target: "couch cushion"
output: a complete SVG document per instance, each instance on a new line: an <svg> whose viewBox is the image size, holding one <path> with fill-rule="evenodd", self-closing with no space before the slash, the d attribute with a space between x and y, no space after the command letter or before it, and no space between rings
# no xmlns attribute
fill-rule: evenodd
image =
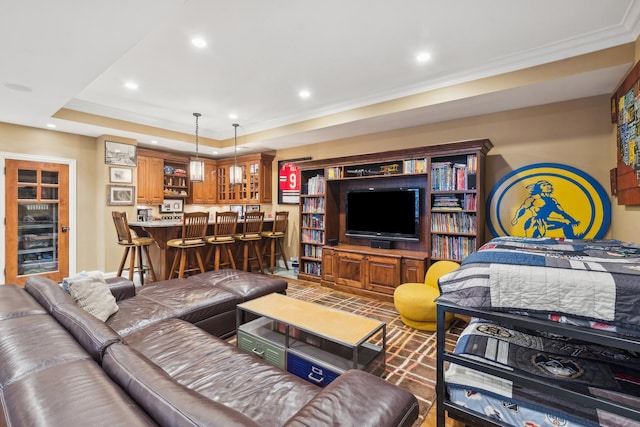
<svg viewBox="0 0 640 427"><path fill-rule="evenodd" d="M284 279L277 277L231 269L223 269L206 272L191 276L187 279L206 283L214 287L228 291L238 296L240 300L239 303L272 293L285 293L287 288L288 283Z"/></svg>
<svg viewBox="0 0 640 427"><path fill-rule="evenodd" d="M121 341L121 337L111 328L91 314L74 304L60 304L54 308L52 314L55 319L69 331L85 350L91 355L93 359L100 363L105 348L115 342Z"/></svg>
<svg viewBox="0 0 640 427"><path fill-rule="evenodd" d="M30 294L50 313L56 305L64 303L75 303L69 294L67 294L54 280L39 276L32 276L27 279L24 289Z"/></svg>
<svg viewBox="0 0 640 427"><path fill-rule="evenodd" d="M280 369L268 364L255 356L244 352L188 323L175 319L171 319L148 327L144 330L128 335L125 339L127 343L139 351L181 384L215 401L242 413L262 426L281 426L319 392L320 388Z"/></svg>
<svg viewBox="0 0 640 427"><path fill-rule="evenodd" d="M111 277L105 279L109 289L116 299L117 302L135 296L136 292L136 287L134 283L123 277Z"/></svg>
<svg viewBox="0 0 640 427"><path fill-rule="evenodd" d="M146 414L125 392L109 379L108 375L91 359L66 362L53 366L44 366L0 389L0 399L8 426L150 426L156 425ZM41 347L40 352L50 357L57 352L57 347L53 344ZM6 420L1 418L0 425ZM42 351L43 347L51 351ZM42 334L43 328L38 333Z"/></svg>
<svg viewBox="0 0 640 427"><path fill-rule="evenodd" d="M158 424L175 427L188 426L257 426L259 425L240 413L211 400L196 392L187 388L173 380L169 375L138 352L127 345L116 344L109 347L105 354L103 367L108 374L128 392L155 420Z"/></svg>
<svg viewBox="0 0 640 427"><path fill-rule="evenodd" d="M223 290L210 286L206 286L201 282L184 279L171 280L153 283L143 286L135 297L124 300L119 303L120 310L108 319L107 324L123 336L160 321L171 318L180 318L193 324L226 312L234 312L237 304L237 296Z"/></svg>
<svg viewBox="0 0 640 427"><path fill-rule="evenodd" d="M325 388L297 414L287 422L286 427L304 427L340 425L370 427L383 426L412 426L419 414L419 405L417 399L409 392L393 385L380 378L366 372L352 369L341 375ZM351 405L347 404L338 405L334 402L366 402L374 397L380 397L375 399L376 404Z"/></svg>
<svg viewBox="0 0 640 427"><path fill-rule="evenodd" d="M9 384L37 371L51 367L55 367L75 360L91 360L91 358L58 322L48 314L16 317L4 320L0 323L2 328L0 344L0 390Z"/></svg>
<svg viewBox="0 0 640 427"><path fill-rule="evenodd" d="M45 314L46 312L44 308L28 293L22 288L14 284L0 285L0 320L16 317L34 314Z"/></svg>
<svg viewBox="0 0 640 427"><path fill-rule="evenodd" d="M114 297L107 285L102 276L90 276L73 280L68 283L68 287L69 293L80 308L85 310L100 320L104 322L113 314L118 311L118 306Z"/></svg>

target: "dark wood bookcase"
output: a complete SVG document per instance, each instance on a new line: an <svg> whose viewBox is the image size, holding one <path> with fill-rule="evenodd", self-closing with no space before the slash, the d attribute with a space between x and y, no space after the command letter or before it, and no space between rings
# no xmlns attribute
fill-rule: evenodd
<svg viewBox="0 0 640 427"><path fill-rule="evenodd" d="M295 163L301 169L299 278L316 281L333 288L392 301L394 289L402 283L423 281L425 272L431 262L441 259L460 260L484 243L484 214L485 192L483 182L485 155L493 147L488 138L398 150ZM419 241L393 241L390 245L367 238L346 235L345 201L348 191L370 188L420 188ZM375 216L376 210L391 208L383 206L371 206L371 213Z"/></svg>

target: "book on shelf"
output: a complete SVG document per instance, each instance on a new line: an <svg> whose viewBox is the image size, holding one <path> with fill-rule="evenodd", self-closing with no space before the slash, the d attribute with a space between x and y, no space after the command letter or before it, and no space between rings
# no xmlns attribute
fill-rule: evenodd
<svg viewBox="0 0 640 427"><path fill-rule="evenodd" d="M461 158L454 161L440 161L432 162L431 167L431 172L432 190L439 191L461 191L471 189L475 189L476 183L475 175L477 172L477 155L471 154L466 156L466 160Z"/></svg>
<svg viewBox="0 0 640 427"><path fill-rule="evenodd" d="M306 244L324 244L324 231L322 230L306 229L301 231L301 240Z"/></svg>
<svg viewBox="0 0 640 427"><path fill-rule="evenodd" d="M460 204L460 200L454 195L435 195L433 200L432 209L453 210L461 210L462 208Z"/></svg>
<svg viewBox="0 0 640 427"><path fill-rule="evenodd" d="M404 160L402 172L406 174L414 174L425 173L427 172L426 168L427 162L425 158L421 158L419 159L412 159Z"/></svg>
<svg viewBox="0 0 640 427"><path fill-rule="evenodd" d="M313 214L303 213L302 222L302 226L305 228L317 228L321 229L324 228L324 214Z"/></svg>
<svg viewBox="0 0 640 427"><path fill-rule="evenodd" d="M338 179L342 178L342 168L340 167L328 167L327 170L327 179L331 180L334 179Z"/></svg>
<svg viewBox="0 0 640 427"><path fill-rule="evenodd" d="M305 198L303 201L303 213L313 213L324 212L325 208L325 198Z"/></svg>
<svg viewBox="0 0 640 427"><path fill-rule="evenodd" d="M454 212L436 212L431 215L431 232L450 233L477 233L477 217L474 213Z"/></svg>
<svg viewBox="0 0 640 427"><path fill-rule="evenodd" d="M324 194L324 189L325 181L323 175L317 175L310 178L307 182L307 195Z"/></svg>
<svg viewBox="0 0 640 427"><path fill-rule="evenodd" d="M467 156L467 165L468 173L472 174L476 174L477 172L477 155L473 154L471 154Z"/></svg>
<svg viewBox="0 0 640 427"><path fill-rule="evenodd" d="M475 251L476 245L476 237L446 236L439 235L437 236L432 236L432 257L439 259L450 259L460 261L462 260L471 253Z"/></svg>

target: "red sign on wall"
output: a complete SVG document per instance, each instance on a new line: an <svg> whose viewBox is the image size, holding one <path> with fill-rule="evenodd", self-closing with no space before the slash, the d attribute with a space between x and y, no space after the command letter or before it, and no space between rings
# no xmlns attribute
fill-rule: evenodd
<svg viewBox="0 0 640 427"><path fill-rule="evenodd" d="M300 188L300 170L294 163L286 162L279 166L279 203L284 204L299 204Z"/></svg>

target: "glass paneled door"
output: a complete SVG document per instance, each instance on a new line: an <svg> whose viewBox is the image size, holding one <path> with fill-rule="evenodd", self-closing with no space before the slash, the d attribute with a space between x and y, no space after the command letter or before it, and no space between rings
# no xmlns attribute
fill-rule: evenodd
<svg viewBox="0 0 640 427"><path fill-rule="evenodd" d="M5 246L5 282L23 285L30 275L43 275L59 282L68 275L68 216L69 166L64 164L35 162L16 160L6 160L6 195L5 206L7 220Z"/></svg>

